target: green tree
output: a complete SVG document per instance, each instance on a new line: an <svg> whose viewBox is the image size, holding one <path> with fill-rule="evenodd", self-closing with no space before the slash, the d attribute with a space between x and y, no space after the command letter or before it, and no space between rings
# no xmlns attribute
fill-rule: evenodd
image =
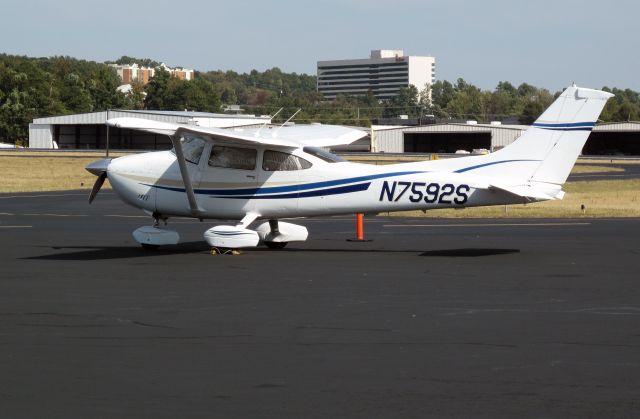
<svg viewBox="0 0 640 419"><path fill-rule="evenodd" d="M162 110L167 108L168 103L168 86L171 78L169 72L159 68L145 87L146 98L145 96L145 108L153 110Z"/></svg>
<svg viewBox="0 0 640 419"><path fill-rule="evenodd" d="M155 68L160 66L160 62L147 58L141 58L143 59L132 57L126 56L122 56L113 63L121 65L127 65L138 64L139 66Z"/></svg>
<svg viewBox="0 0 640 419"><path fill-rule="evenodd" d="M141 81L135 80L131 83L131 89L129 93L125 94L125 104L121 107L124 109L130 109L141 110L145 109L145 87Z"/></svg>
<svg viewBox="0 0 640 419"><path fill-rule="evenodd" d="M526 83L522 83L517 89L518 95L522 97L530 97L536 95L537 91L539 90L535 87Z"/></svg>
<svg viewBox="0 0 640 419"><path fill-rule="evenodd" d="M91 106L94 111L102 111L107 109L122 108L127 107L127 101L124 94L120 93L117 89L119 85L119 81L115 69L105 66L97 66L92 72L87 84L87 88L91 101Z"/></svg>
<svg viewBox="0 0 640 419"><path fill-rule="evenodd" d="M28 98L26 92L14 89L7 94L3 94L3 102L0 108L0 138L6 141L14 143L19 140L24 140L27 136L27 128L29 121L30 110L28 107Z"/></svg>
<svg viewBox="0 0 640 419"><path fill-rule="evenodd" d="M462 79L458 79L456 84L454 96L448 103L445 112L452 117L458 119L467 119L486 120L488 112L487 99L486 95L478 88L466 82Z"/></svg>
<svg viewBox="0 0 640 419"><path fill-rule="evenodd" d="M155 75L147 85L145 103L147 109L166 110L189 110L207 112L219 112L221 103L218 89L208 80L201 78L196 78L189 81L170 76L169 73L163 70L157 70Z"/></svg>
<svg viewBox="0 0 640 419"><path fill-rule="evenodd" d="M488 99L488 112L492 119L501 119L514 114L517 103L519 99L517 90L511 83L502 81L503 82L499 82L495 90Z"/></svg>
<svg viewBox="0 0 640 419"><path fill-rule="evenodd" d="M599 119L606 122L627 121L640 121L640 93L634 91L630 89L620 89L616 88L610 89L607 86L602 89L612 93L616 96L608 101Z"/></svg>
<svg viewBox="0 0 640 419"><path fill-rule="evenodd" d="M534 122L542 113L553 102L554 98L547 90L541 89L533 88L532 93L530 96L523 98L525 101L519 117L519 123L528 125Z"/></svg>
<svg viewBox="0 0 640 419"><path fill-rule="evenodd" d="M531 100L526 103L523 109L522 113L519 118L519 121L521 124L528 125L532 124L540 115L545 109L540 101L535 100Z"/></svg>
<svg viewBox="0 0 640 419"><path fill-rule="evenodd" d="M33 60L29 60L22 57L16 57L0 55L0 138L6 141L14 142L20 140L26 140L28 131L28 125L34 117L41 115L48 115L64 110L57 98L57 92L53 85L50 75L41 70Z"/></svg>
<svg viewBox="0 0 640 419"><path fill-rule="evenodd" d="M79 75L74 73L70 73L65 76L60 85L60 98L67 110L74 113L81 113L90 112L93 110L92 99L83 82Z"/></svg>
<svg viewBox="0 0 640 419"><path fill-rule="evenodd" d="M237 102L237 97L235 91L235 90L228 86L225 86L222 91L221 98L222 102L226 104L236 104Z"/></svg>
<svg viewBox="0 0 640 419"><path fill-rule="evenodd" d="M187 109L204 112L219 112L221 105L220 95L213 84L203 79L196 79L189 81L184 81L180 80L181 84L186 84L185 101L185 108Z"/></svg>
<svg viewBox="0 0 640 419"><path fill-rule="evenodd" d="M418 113L418 109L419 93L416 87L410 84L408 87L403 87L399 89L398 94L388 101L387 106L385 106L385 116L390 117L396 117L400 115L416 116Z"/></svg>
<svg viewBox="0 0 640 419"><path fill-rule="evenodd" d="M432 111L435 116L439 118L448 118L449 116L445 110L447 106L455 96L456 92L453 86L450 82L437 80L432 86Z"/></svg>

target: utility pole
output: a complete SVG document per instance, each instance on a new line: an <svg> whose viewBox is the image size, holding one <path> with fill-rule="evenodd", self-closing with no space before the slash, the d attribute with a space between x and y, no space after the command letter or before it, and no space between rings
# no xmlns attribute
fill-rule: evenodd
<svg viewBox="0 0 640 419"><path fill-rule="evenodd" d="M106 134L107 132L106 139L106 155L105 157L109 158L109 145L110 137L109 124L105 122L106 124ZM109 109L107 109L106 114L106 121L110 120L109 119Z"/></svg>

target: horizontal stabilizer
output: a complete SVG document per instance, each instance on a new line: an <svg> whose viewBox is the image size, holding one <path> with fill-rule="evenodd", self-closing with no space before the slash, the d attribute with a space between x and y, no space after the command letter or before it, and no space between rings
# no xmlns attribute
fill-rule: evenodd
<svg viewBox="0 0 640 419"><path fill-rule="evenodd" d="M546 192L541 191L528 184L523 185L509 186L491 184L488 189L499 190L520 197L533 201L546 200L552 200L561 199L564 194L562 191L558 191L554 196Z"/></svg>

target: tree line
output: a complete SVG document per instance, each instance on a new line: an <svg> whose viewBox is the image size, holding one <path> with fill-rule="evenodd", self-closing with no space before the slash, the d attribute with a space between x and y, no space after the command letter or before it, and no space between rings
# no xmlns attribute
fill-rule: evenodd
<svg viewBox="0 0 640 419"><path fill-rule="evenodd" d="M284 121L300 109L293 120L298 123L317 122L349 125L368 126L382 118L393 118L401 115L422 120L426 117L442 121L461 121L473 119L482 122L497 120L509 123L531 124L560 92L553 92L524 83L515 86L508 82L500 82L493 91L483 90L461 79L454 82L439 81L420 90L413 86L401 89L398 95L390 100L380 101L370 92L362 96L340 96L332 101L325 101L316 89L316 79L314 75L286 73L275 67L260 73L256 70L246 73L216 71L196 72L194 79L189 81L177 79L158 67L154 76L146 86L136 81L129 92L117 91L120 81L114 69L106 64L66 57L34 58L0 54L0 141L25 143L28 136L28 125L34 118L115 109L184 110L208 112L223 112L225 105L237 104L248 113L272 115L281 109L274 121ZM640 93L631 90L603 87L617 96L608 102L600 118L603 122L624 121L640 121ZM114 62L121 64L134 64L157 67L158 61L123 56Z"/></svg>

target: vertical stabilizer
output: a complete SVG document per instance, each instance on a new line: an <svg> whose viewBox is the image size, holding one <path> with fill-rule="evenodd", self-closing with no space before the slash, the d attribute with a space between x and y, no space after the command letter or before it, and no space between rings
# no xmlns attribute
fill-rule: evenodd
<svg viewBox="0 0 640 419"><path fill-rule="evenodd" d="M560 185L565 182L598 118L609 98L614 97L610 93L602 91L571 86L564 91L540 117L533 123L529 129L512 144L491 155L490 160L499 161L526 162L526 164L512 164L500 175L505 175L513 180L542 182Z"/></svg>
<svg viewBox="0 0 640 419"><path fill-rule="evenodd" d="M574 87L568 88L539 118L531 127L534 133L555 133L551 136L552 140L547 146L549 150L543 161L533 175L531 180L545 183L564 184L583 148L585 143L606 103L613 95L603 91Z"/></svg>

